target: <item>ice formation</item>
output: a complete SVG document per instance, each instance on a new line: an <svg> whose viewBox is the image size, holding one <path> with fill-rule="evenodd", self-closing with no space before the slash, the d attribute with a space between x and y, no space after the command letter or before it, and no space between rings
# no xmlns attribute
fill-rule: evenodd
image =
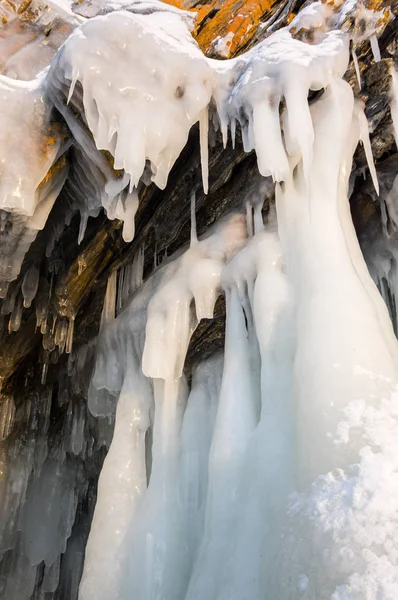
<svg viewBox="0 0 398 600"><path fill-rule="evenodd" d="M1 458L5 483L0 489L1 547L10 575L3 585L7 600L30 599L40 578L42 598L58 589L61 555L73 595L79 583L73 556L84 548L84 537L72 530L89 483L84 477L105 446L110 446L102 469L79 593L79 600L365 600L396 600L398 596L398 345L385 304L370 276L353 227L347 196L353 156L359 141L363 143L376 193L378 186L365 115L344 78L351 46L369 37L375 60L379 59L377 37L386 14L369 11L357 2L310 4L292 22L237 59L220 62L205 58L189 33L191 18L184 12L150 2L115 3L110 12L82 22L60 48L49 69L31 83L0 77L1 102L10 125L0 131L0 164L11 162L0 186L2 233L9 235L14 263L9 261L7 244L0 245L0 271L11 332L19 330L23 308L34 304L45 350L67 351L74 390L61 380L57 396L58 430L49 417L55 403L42 378L44 393L30 396L22 407L5 396L0 413ZM218 124L225 146L240 124L245 151L256 150L259 184L242 199L242 210L222 218L205 236L197 238L194 193L191 202L192 228L190 245L164 260L144 281L144 248L138 248L134 260L109 276L97 346L72 351L74 314L47 323L49 293L34 262L24 272L20 287L13 286L27 248L43 225L59 192L69 220L76 210L81 214L79 241L83 239L88 218L104 208L109 218L124 220L123 239L132 241L140 188L151 180L163 189L193 125L199 123L203 189L208 190L208 121ZM226 315L225 349L197 365L189 383L183 370L191 335L202 319L211 319L218 295L225 295ZM386 238L397 223L395 182L384 199ZM26 118L31 146L21 148L20 139L8 140L21 110ZM53 110L60 112L70 131L51 131ZM393 71L392 115L397 129L397 80ZM262 204L275 191L276 200L263 224ZM46 251L50 254L60 233L54 230ZM95 353L95 368L88 388L88 366ZM67 182L66 149L74 158ZM51 138L40 152L44 133Z"/></svg>
<svg viewBox="0 0 398 600"><path fill-rule="evenodd" d="M66 179L67 168L61 157L65 149L65 136L60 128L51 123L52 106L45 101L42 78L29 82L16 81L0 76L0 95L2 126L0 136L0 162L1 166L0 203L0 288L5 287L4 296L9 282L16 279L26 252L39 230L43 229L51 209ZM53 165L53 176L45 178Z"/></svg>
<svg viewBox="0 0 398 600"><path fill-rule="evenodd" d="M319 32L318 44L307 46L285 30L271 37L231 69L241 69L231 91L222 86L215 95L225 139L229 123L240 120L246 149L256 149L260 173L277 181L276 216L271 215L265 229L248 202L247 237L219 262L204 263L200 248L213 238L192 243L190 250L158 271L156 287L152 279L134 296L128 308L102 331L93 385L101 399L104 393L117 400L115 437L100 482L101 487L87 550L79 599L129 597L195 600L290 599L395 598L398 592L396 545L398 530L396 502L397 452L397 344L386 309L367 271L351 221L347 196L353 153L360 138L363 142L377 189L365 118L343 76L348 58L347 38L343 32ZM188 396L182 369L191 331L201 316L208 316L218 288L225 291L227 320L224 356L199 368ZM198 414L196 428L204 434L199 438L190 421L204 385L209 402L205 425ZM308 107L308 89L324 89L321 98ZM151 458L146 455L145 441L148 430L153 438ZM113 568L111 580L105 566L111 551ZM307 18L312 22L320 15L313 7ZM283 96L286 105L280 122L279 105ZM201 297L210 302L203 314Z"/></svg>

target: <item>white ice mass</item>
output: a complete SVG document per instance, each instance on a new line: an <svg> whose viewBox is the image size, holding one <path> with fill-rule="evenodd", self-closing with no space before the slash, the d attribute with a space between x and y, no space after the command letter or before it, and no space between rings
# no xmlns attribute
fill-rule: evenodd
<svg viewBox="0 0 398 600"><path fill-rule="evenodd" d="M351 219L348 195L353 156L359 141L363 144L376 194L379 190L363 108L345 79L351 46L368 37L377 61L380 21L359 2L348 0L337 7L318 1L307 6L293 21L238 58L222 61L206 58L190 34L191 14L153 2L116 3L111 12L82 21L57 52L49 68L31 83L0 77L0 107L7 120L0 130L0 228L9 235L13 260L0 233L0 276L4 289L17 277L26 250L44 224L68 173L61 157L68 147L79 157L68 185L70 212L81 211L81 240L88 218L104 208L109 218L124 220L123 239L132 241L139 186L152 180L162 190L194 124L199 123L203 185L208 190L208 129L216 123L226 144L234 141L237 122L240 126L245 150L256 152L259 174L258 192L242 199L242 210L224 217L203 237L196 238L193 197L191 244L166 260L143 282L143 251L139 250L133 263L109 279L87 404L101 431L98 444L108 445L108 423L115 419L114 435L102 469L78 600L398 600L398 344L386 306L367 268ZM20 578L19 588L6 591L6 600L22 600L33 592L37 564L45 561L46 593L57 589L60 556L71 533L76 500L73 474L65 457L67 450L77 456L88 446L84 409L75 404L68 413L63 446L52 453L31 444L23 457L11 456L23 475L11 483L14 494L0 497L6 520L1 527L2 552L12 547L13 524L18 522L21 562L13 568ZM191 334L202 319L211 319L218 295L226 296L225 350L201 362L188 382L183 368ZM41 134L55 108L62 114L73 138L60 131L52 132L51 153L40 152ZM369 267L379 285L384 276L397 285L397 251L383 249L383 260ZM33 266L21 284L25 306L31 305L38 288L38 273ZM31 143L20 152L19 138L10 138L22 109ZM16 411L8 399L0 415L0 434L7 438L7 424ZM397 130L397 75L393 73L391 108ZM265 196L271 197L275 188L275 199L264 225L261 210ZM57 345L68 348L66 320L59 330ZM12 328L18 329L23 304L15 303ZM84 369L86 354L74 356L75 374ZM387 210L396 227L394 197L387 197ZM38 327L46 319L37 311ZM45 180L50 167L56 175ZM363 19L360 35L355 24Z"/></svg>

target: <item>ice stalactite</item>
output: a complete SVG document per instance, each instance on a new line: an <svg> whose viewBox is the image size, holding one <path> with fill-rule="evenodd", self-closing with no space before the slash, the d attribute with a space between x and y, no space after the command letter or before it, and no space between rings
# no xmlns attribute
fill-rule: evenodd
<svg viewBox="0 0 398 600"><path fill-rule="evenodd" d="M181 597L188 580L189 569L187 565L182 576L178 575L185 557L182 535L188 519L178 510L180 481L187 467L180 471L180 437L184 428L193 426L182 422L186 400L186 384L180 380L189 337L195 325L202 316L211 317L219 285L222 264L246 239L245 220L239 215L234 215L206 238L194 244L179 257L162 264L118 318L104 327L99 346L97 361L92 383L91 410L102 411L104 394L117 400L115 436L98 485L103 491L96 507L80 594L82 598L123 598L133 593L143 597L151 597L164 588L170 598ZM203 489L204 483L197 474L195 482L190 481L181 490L187 510L192 509L187 497L192 486ZM145 433L152 430L153 442L150 459L146 456ZM109 552L115 557L113 579L103 565L109 564ZM104 531L108 532L108 545L102 545ZM202 449L198 448L202 463L200 473L204 470ZM117 524L114 519L117 514L123 521ZM193 312L191 303L194 298L196 307ZM165 580L162 576L162 571L168 573ZM124 341L120 347L122 330ZM158 417L153 421L153 410ZM174 552L168 551L172 544Z"/></svg>
<svg viewBox="0 0 398 600"><path fill-rule="evenodd" d="M345 83L335 82L311 110L315 131L314 165L308 190L301 172L278 192L277 200L279 229L286 254L287 271L293 281L297 307L297 345L294 368L294 381L297 427L297 457L296 486L300 494L290 510L291 546L287 543L281 563L289 576L274 583L276 596L294 598L294 592L288 588L304 573L307 585L303 598L376 597L375 588L382 590L382 597L393 598L397 589L393 545L397 524L388 499L395 485L389 477L397 468L395 447L388 448L379 437L380 432L369 427L369 413L378 423L386 419L393 431L397 424L393 413L396 394L397 347L385 307L381 302L366 270L351 222L346 197L354 140L350 140L349 135L353 112L352 92ZM379 487L374 485L374 467L386 464L385 478ZM298 216L298 204L303 209Z"/></svg>

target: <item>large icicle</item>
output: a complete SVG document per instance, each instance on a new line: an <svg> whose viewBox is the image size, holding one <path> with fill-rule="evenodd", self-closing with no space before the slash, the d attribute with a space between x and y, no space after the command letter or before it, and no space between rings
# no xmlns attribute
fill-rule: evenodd
<svg viewBox="0 0 398 600"><path fill-rule="evenodd" d="M135 507L146 490L147 480L145 457L145 435L150 423L150 413L152 406L152 392L149 382L142 374L140 356L142 351L140 347L140 338L137 334L135 344L131 339L127 339L123 348L126 358L126 370L117 405L114 439L104 464L99 481L98 499L95 511L89 540L86 550L85 570L80 587L80 599L104 600L121 598L126 537L135 514Z"/></svg>
<svg viewBox="0 0 398 600"><path fill-rule="evenodd" d="M394 474L398 468L397 442L390 437L398 428L395 415L397 371L397 344L393 339L386 308L375 302L374 285L356 258L358 245L347 208L348 176L352 161L350 133L353 110L352 92L346 83L335 80L321 99L312 108L315 136L314 159L308 192L301 172L278 192L277 204L279 228L297 304L297 347L295 359L294 395L297 419L297 460L296 483L299 494L291 507L283 543L278 551L280 574L269 572L267 585L275 598L295 598L291 582L297 586L306 579L302 597L318 599L352 597L377 598L376 588L384 599L394 599L398 590L398 583L392 539L396 539L398 523L388 499L394 492ZM382 422L388 424L383 441ZM377 470L377 485L374 477Z"/></svg>
<svg viewBox="0 0 398 600"><path fill-rule="evenodd" d="M92 382L91 405L102 391L115 400L119 396L114 437L100 482L101 492L94 519L80 592L80 599L99 598L127 598L131 595L148 599L161 590L164 597L178 600L187 585L192 558L184 557L181 543L185 521L174 508L179 501L180 443L182 420L187 395L186 386L181 378L190 333L200 318L211 316L220 280L222 265L246 240L245 218L241 215L232 215L205 238L196 242L179 256L164 263L142 287L140 292L134 296L129 307L114 320L105 325L101 333L96 366ZM153 431L152 459L145 467L144 434L149 425ZM111 580L104 566L109 560L109 551L115 558L115 573ZM152 393L143 372L153 379ZM195 298L196 314L191 312L191 302ZM128 459L134 449L137 463ZM187 563L183 576L179 574L185 559ZM101 544L105 530L109 543ZM146 321L145 347L143 352L142 343ZM150 473L149 489L144 493ZM135 367L129 366L133 359ZM153 401L155 412L153 422Z"/></svg>

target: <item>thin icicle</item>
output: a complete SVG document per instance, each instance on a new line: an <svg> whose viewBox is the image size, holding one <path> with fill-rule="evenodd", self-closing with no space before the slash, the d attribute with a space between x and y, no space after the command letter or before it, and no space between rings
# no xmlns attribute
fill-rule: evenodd
<svg viewBox="0 0 398 600"><path fill-rule="evenodd" d="M116 298L116 291L117 271L115 270L109 275L107 285L103 308L101 318L101 323L100 328L102 329L105 324L111 321L115 318Z"/></svg>
<svg viewBox="0 0 398 600"><path fill-rule="evenodd" d="M207 194L208 192L208 132L208 108L206 107L201 114L199 121L200 135L200 147L201 161L202 177L204 193Z"/></svg>
<svg viewBox="0 0 398 600"><path fill-rule="evenodd" d="M356 113L358 118L359 124L359 138L363 144L368 165L374 187L378 196L379 194L379 185L372 150L370 142L369 133L369 128L367 120L364 112L362 108L357 103L356 108Z"/></svg>
<svg viewBox="0 0 398 600"><path fill-rule="evenodd" d="M198 241L197 236L196 221L195 202L196 200L195 191L192 191L191 196L191 240L190 238L191 247L197 244Z"/></svg>
<svg viewBox="0 0 398 600"><path fill-rule="evenodd" d="M359 88L360 91L362 88L361 80L361 76L358 59L354 46L352 46L352 56L356 74L357 79Z"/></svg>
<svg viewBox="0 0 398 600"><path fill-rule="evenodd" d="M396 70L394 64L390 70L391 80L390 97L391 95L390 104L391 113L393 124L394 136L397 148L398 148L398 74Z"/></svg>
<svg viewBox="0 0 398 600"><path fill-rule="evenodd" d="M69 321L68 331L67 335L66 342L65 350L66 354L70 354L72 350L73 343L74 327L75 320L73 316Z"/></svg>
<svg viewBox="0 0 398 600"><path fill-rule="evenodd" d="M377 37L375 36L377 35L372 35L370 38L371 47L373 55L375 62L380 62L381 60L381 55Z"/></svg>
<svg viewBox="0 0 398 600"><path fill-rule="evenodd" d="M67 103L68 105L73 95L76 83L79 77L79 73L77 69L73 69L72 76L72 78L70 86L67 101Z"/></svg>
<svg viewBox="0 0 398 600"><path fill-rule="evenodd" d="M253 237L254 233L253 212L253 210L252 206L250 202L246 202L246 216L247 224L248 236L249 238Z"/></svg>

